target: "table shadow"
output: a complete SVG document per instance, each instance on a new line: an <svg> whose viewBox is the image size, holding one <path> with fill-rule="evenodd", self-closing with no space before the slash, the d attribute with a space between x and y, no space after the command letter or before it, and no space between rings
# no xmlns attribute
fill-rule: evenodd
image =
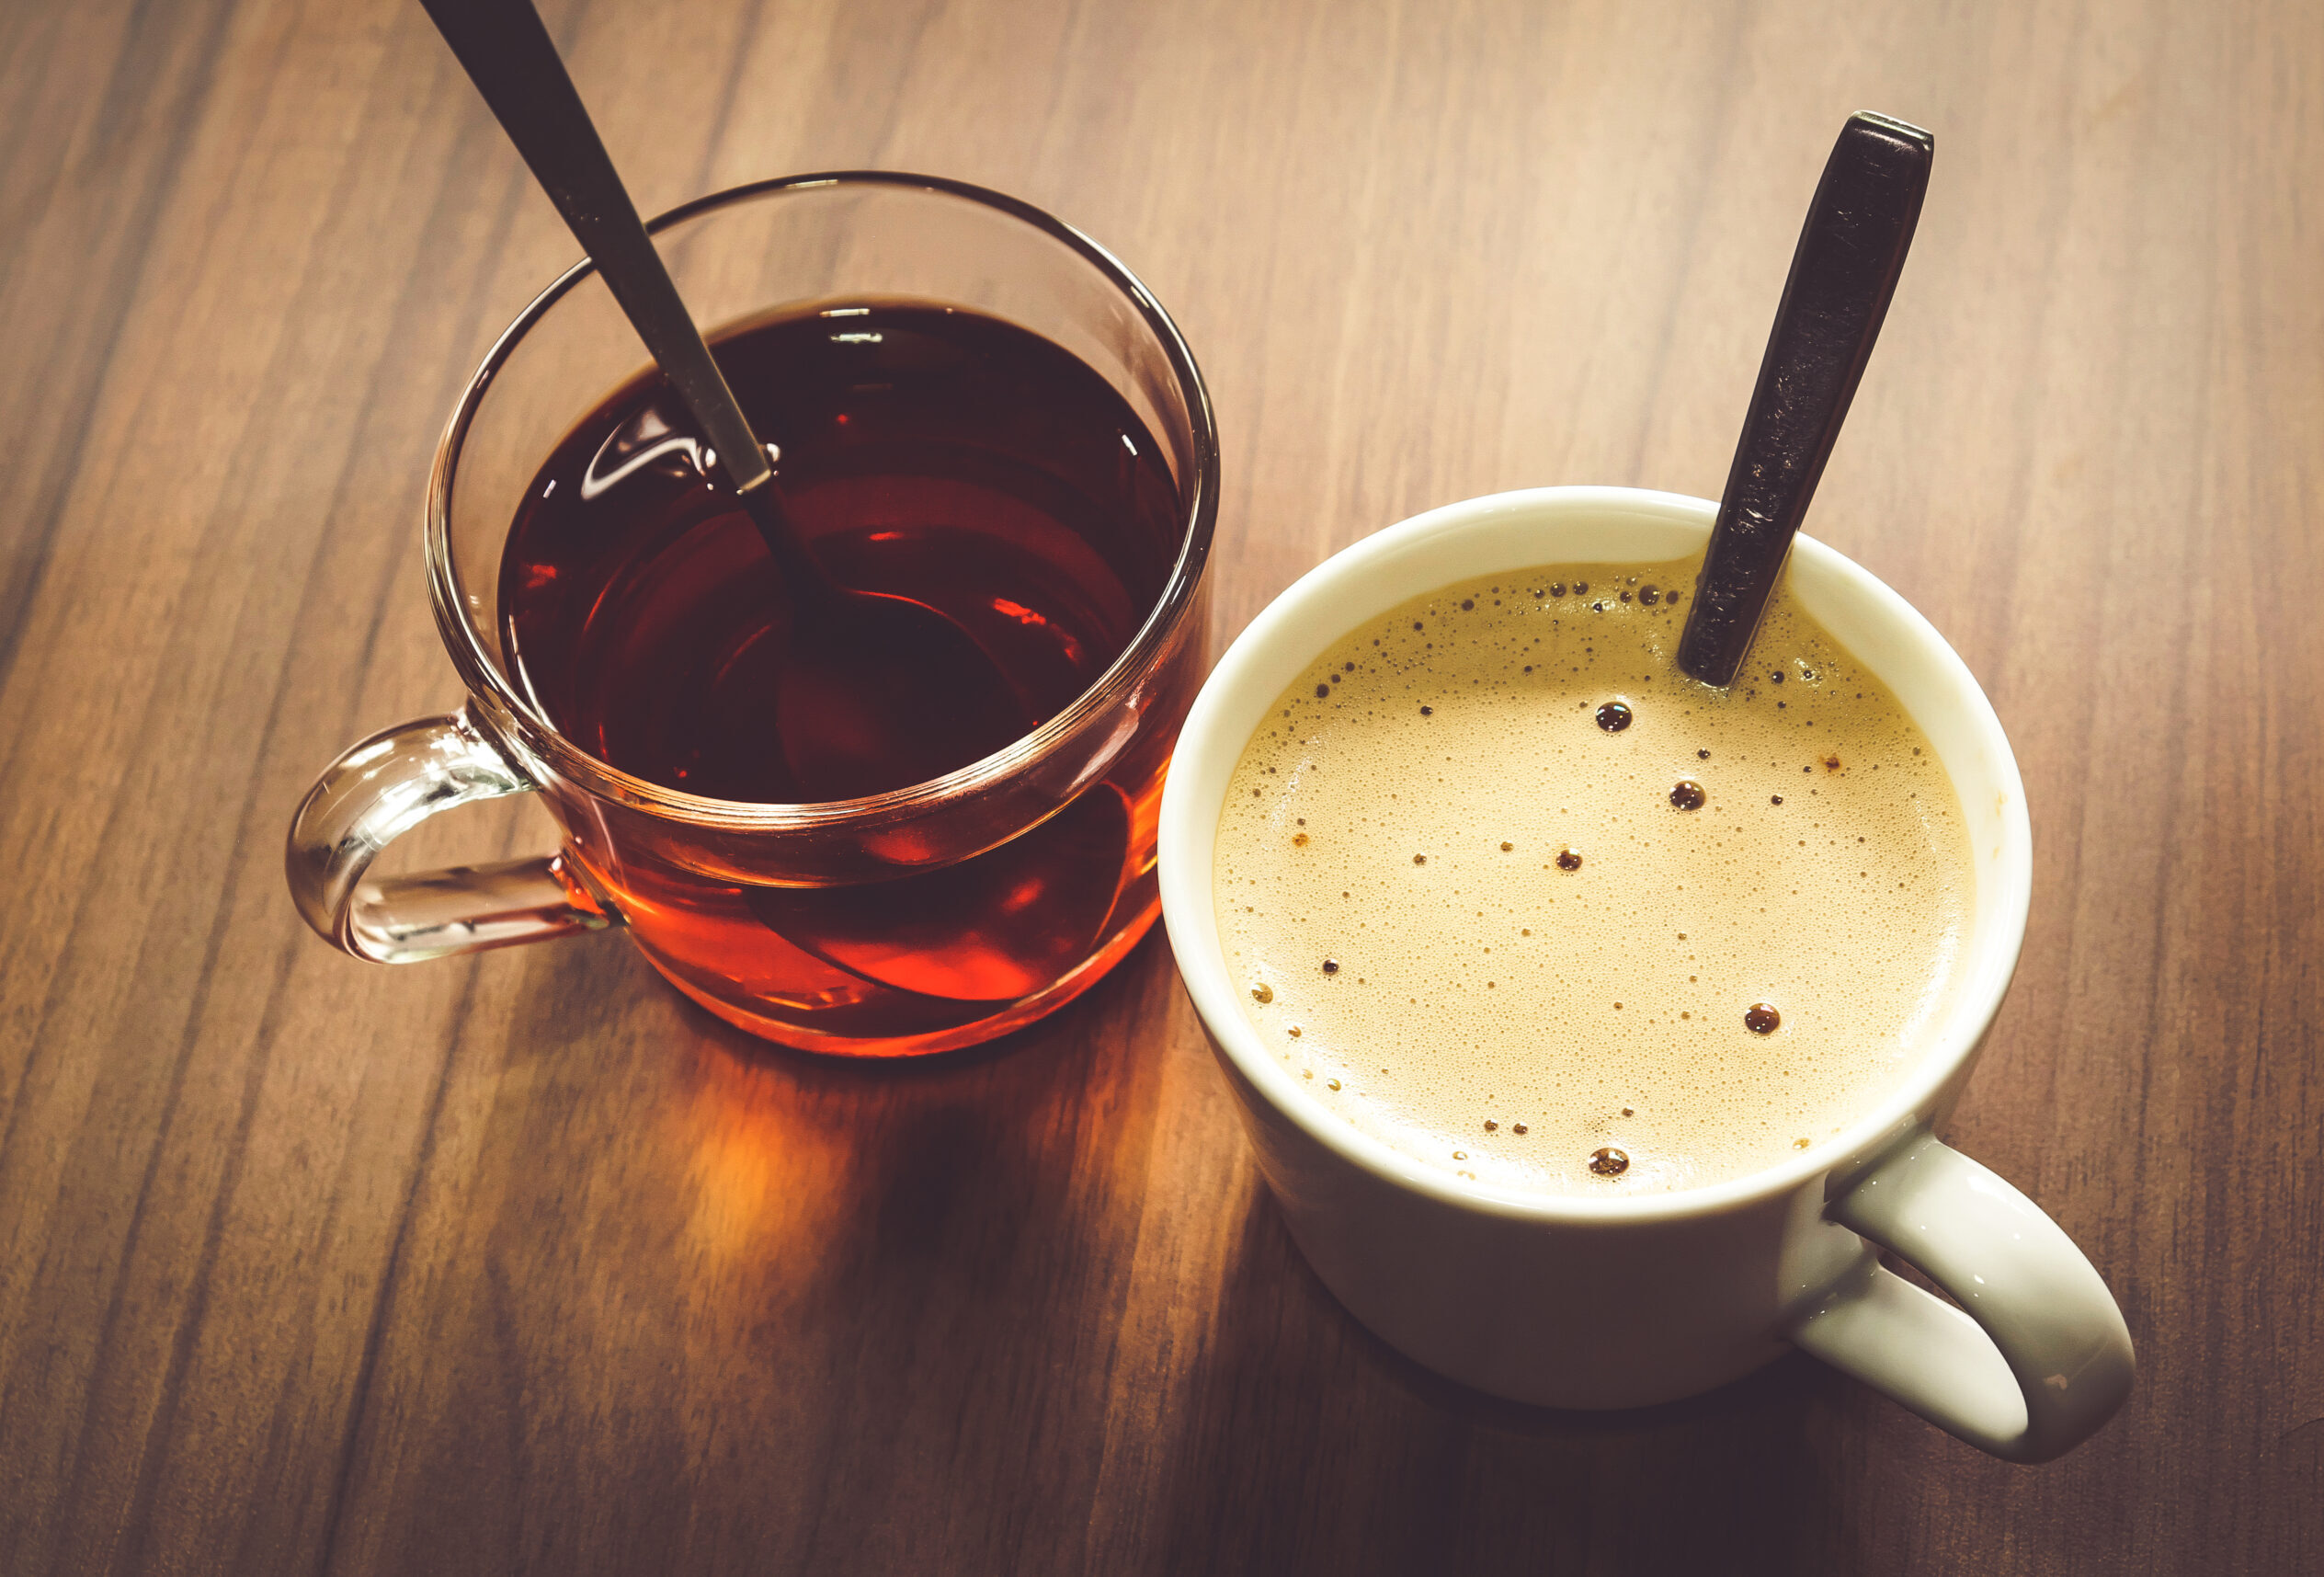
<svg viewBox="0 0 2324 1577"><path fill-rule="evenodd" d="M1440 1377L1395 1351L1350 1318L1303 1262L1270 1197L1259 1189L1250 1196L1202 1362L1168 1466L1167 1556L1156 1570L1334 1573L1519 1571L1790 1572L1831 1570L1836 1503L1817 1421L1846 1389L1840 1377L1796 1354L1710 1394L1646 1409L1601 1413L1534 1408L1494 1399Z"/></svg>
<svg viewBox="0 0 2324 1577"><path fill-rule="evenodd" d="M1845 1515L1826 1462L1847 1382L1799 1354L1705 1396L1608 1414L1524 1407L1447 1381L1396 1352L1347 1314L1308 1267L1261 1186L1221 1206L1240 1211L1202 1343L1180 1374L1145 1456L1142 1481L1104 1487L1137 1506L1089 1506L1090 1525L1134 1532L1126 1544L1096 1537L1077 1560L1065 1527L1027 1534L1008 1550L1011 1564L1107 1571L1376 1572L1525 1571L1785 1572L1836 1569ZM698 1013L695 1027L734 1064L780 1080L791 1112L826 1101L883 1114L849 1156L860 1272L830 1289L876 1332L915 1265L959 1262L959 1233L983 1233L989 1280L951 1279L954 1326L1004 1366L1014 1361L1000 1332L1028 1314L1020 1300L1028 1285L1078 1288L1041 1317L1066 1320L1052 1358L1099 1357L1095 1333L1120 1301L1108 1267L1070 1262L1105 1250L1102 1219L1064 1201L1073 1185L1054 1129L1060 1123L1116 1130L1099 1146L1151 1144L1156 991L1177 991L1167 952L1151 940L1113 978L1058 1016L978 1048L898 1063L850 1064L771 1047ZM1056 1263L1034 1272L1003 1220L1058 1236ZM1049 1398L1066 1437L1095 1428L1092 1394ZM1074 1468L1029 1468L1069 1502L1101 1490ZM859 1425L911 1411L903 1399L860 1389ZM988 1486L996 1498L1021 1498L1025 1489L1001 1473ZM1010 1433L981 1425L994 1448Z"/></svg>

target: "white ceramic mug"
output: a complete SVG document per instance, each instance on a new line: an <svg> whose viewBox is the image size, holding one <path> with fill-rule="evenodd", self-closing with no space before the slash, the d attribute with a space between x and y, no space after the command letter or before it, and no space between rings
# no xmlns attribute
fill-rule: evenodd
<svg viewBox="0 0 2324 1577"><path fill-rule="evenodd" d="M1346 631L1427 589L1477 576L1548 565L1657 562L1701 553L1716 511L1710 501L1639 490L1572 486L1505 494L1448 506L1387 529L1332 557L1284 592L1234 642L1198 698L1178 746L1160 812L1160 888L1170 943L1291 1232L1326 1285L1373 1332L1422 1365L1478 1389L1529 1403L1587 1409L1649 1405L1721 1386L1798 1345L1988 1453L2026 1463L2056 1457L2097 1430L2125 1400L2135 1366L2125 1320L2099 1275L2058 1226L2006 1182L1932 1136L1955 1104L2010 982L2023 938L2031 878L2030 831L2015 759L1988 701L1944 639L1895 591L1829 547L1800 536L1786 572L1804 607L1889 686L1929 738L1961 797L1977 863L1969 961L1920 1066L1840 1136L1759 1173L1690 1191L1607 1198L1545 1196L1458 1177L1403 1156L1323 1107L1263 1046L1241 1011L1217 936L1213 894L1213 841L1225 794L1243 749L1282 689ZM1883 1247L1915 1264L1958 1302L1956 1308L1881 1267Z"/></svg>

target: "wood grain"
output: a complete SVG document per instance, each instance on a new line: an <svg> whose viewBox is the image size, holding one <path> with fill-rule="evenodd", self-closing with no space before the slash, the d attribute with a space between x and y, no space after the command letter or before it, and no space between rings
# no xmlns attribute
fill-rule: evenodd
<svg viewBox="0 0 2324 1577"><path fill-rule="evenodd" d="M1874 107L1935 129L1940 156L1914 256L1808 526L1903 590L1955 641L2018 742L2035 824L2037 893L2020 978L1950 1137L2028 1189L2090 1251L2128 1312L2143 1369L2126 1412L2071 1458L2034 1470L1990 1462L1802 1358L1674 1408L1595 1419L1498 1406L1421 1374L1353 1326L1304 1269L1263 1194L1158 938L1078 1006L1008 1044L920 1068L864 1070L763 1051L680 1003L617 935L395 971L357 966L303 932L280 887L280 829L313 771L356 735L458 699L425 611L416 520L434 436L466 371L571 247L415 7L390 0L32 0L0 9L0 1560L6 1572L2324 1571L2324 26L2309 0L1845 6L1823 0L1076 5L1065 0L605 0L550 7L550 23L646 210L746 176L855 165L931 170L1021 193L1114 247L1179 315L1220 406L1228 482L1214 570L1222 639L1319 556L1423 506L1518 485L1579 480L1716 491L1808 191L1842 116ZM521 806L465 813L415 840L414 863L538 848L543 824Z"/></svg>

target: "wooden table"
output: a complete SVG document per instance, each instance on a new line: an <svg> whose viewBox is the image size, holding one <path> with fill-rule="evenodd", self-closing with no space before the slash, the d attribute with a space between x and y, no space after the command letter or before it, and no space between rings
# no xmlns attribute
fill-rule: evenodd
<svg viewBox="0 0 2324 1577"><path fill-rule="evenodd" d="M991 1051L894 1070L769 1055L678 1000L617 934L401 970L360 966L304 931L282 889L281 829L313 772L354 736L458 699L425 610L417 526L423 474L453 394L501 324L575 252L415 6L400 0L26 0L0 23L0 1571L42 1572L2307 1571L2324 1570L2324 24L2310 0L1891 6L1824 3L1120 4L572 3L549 18L644 207L783 170L871 166L937 171L1023 194L1113 246L1179 314L1218 401L1228 479L1213 572L1221 642L1317 558L1422 506L1521 485L1592 480L1716 494L1808 192L1844 113L1877 107L1934 128L1941 152L1915 254L1810 526L1901 589L1953 637L2015 737L2031 795L2039 872L2022 969L1951 1137L2045 1203L2109 1277L2139 1343L2141 1381L2124 1415L2068 1460L2033 1470L1994 1463L1802 1357L1692 1403L1608 1418L1533 1412L1463 1393L1396 1357L1344 1316L1300 1261L1261 1187L1158 935L1080 1004ZM491 858L542 845L523 806L450 817L410 858Z"/></svg>

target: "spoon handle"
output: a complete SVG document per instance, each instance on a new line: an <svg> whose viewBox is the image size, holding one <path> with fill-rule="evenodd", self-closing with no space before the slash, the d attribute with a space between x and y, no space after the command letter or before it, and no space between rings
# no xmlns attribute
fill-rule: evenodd
<svg viewBox="0 0 2324 1577"><path fill-rule="evenodd" d="M1933 158L1933 136L1922 129L1877 114L1858 112L1844 125L1816 191L1770 337L1677 656L1680 669L1704 683L1724 687L1732 681L1751 642L1797 530L1810 502L1876 339L1916 227Z"/></svg>
<svg viewBox="0 0 2324 1577"><path fill-rule="evenodd" d="M653 357L689 408L738 494L756 493L772 479L769 463L656 251L544 27L530 0L419 0L462 67L589 257Z"/></svg>

